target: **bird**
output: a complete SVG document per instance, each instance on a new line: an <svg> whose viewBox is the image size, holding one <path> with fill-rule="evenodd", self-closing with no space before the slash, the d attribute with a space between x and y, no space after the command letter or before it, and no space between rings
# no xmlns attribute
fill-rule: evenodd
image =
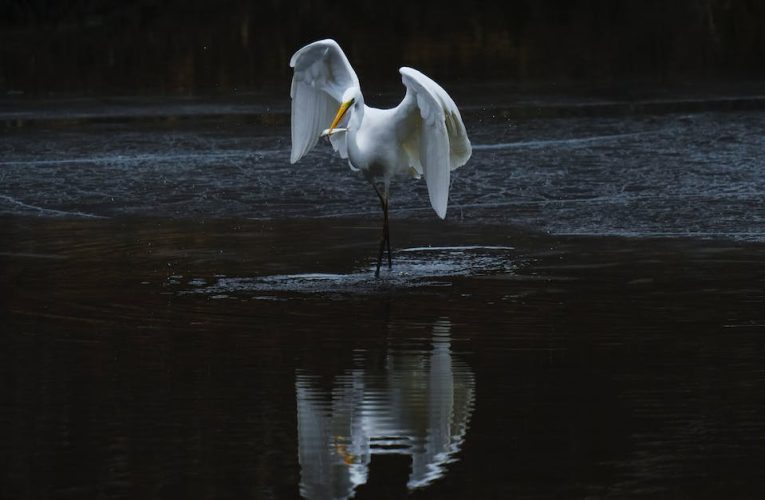
<svg viewBox="0 0 765 500"><path fill-rule="evenodd" d="M383 254L387 248L388 269L392 269L388 209L391 180L398 177L424 177L431 205L438 217L442 219L446 216L450 186L450 172L466 164L473 151L459 110L453 100L441 86L418 70L408 67L400 67L399 72L407 93L398 105L387 110L366 106L356 73L338 43L331 39L323 39L306 45L295 52L289 63L293 70L291 89L291 164L295 164L317 145L321 137L327 138L340 157L348 160L351 170L361 172L375 190L383 212L383 226L380 240L375 277L379 278Z"/></svg>

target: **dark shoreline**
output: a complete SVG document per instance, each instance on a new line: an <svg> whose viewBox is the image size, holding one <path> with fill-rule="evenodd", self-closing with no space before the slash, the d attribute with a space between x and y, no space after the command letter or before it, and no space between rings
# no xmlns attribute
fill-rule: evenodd
<svg viewBox="0 0 765 500"><path fill-rule="evenodd" d="M556 118L656 115L680 113L762 111L765 107L765 95L761 92L762 82L710 84L693 86L669 86L665 88L652 84L639 90L622 91L620 85L597 87L557 85L546 83L540 87L525 89L505 82L481 85L456 84L447 86L459 104L464 120L501 123L509 119L518 120ZM146 96L42 97L0 97L0 128L10 129L44 127L71 127L92 124L168 124L194 121L207 122L239 122L267 126L289 125L289 95L272 90L262 93L222 96ZM403 91L395 87L382 93L372 94L370 104L384 107L396 105Z"/></svg>

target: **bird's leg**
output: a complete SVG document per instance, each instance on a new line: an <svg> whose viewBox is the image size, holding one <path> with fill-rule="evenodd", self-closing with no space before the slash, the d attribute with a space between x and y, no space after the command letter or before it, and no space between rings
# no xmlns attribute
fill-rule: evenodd
<svg viewBox="0 0 765 500"><path fill-rule="evenodd" d="M389 271L393 269L393 263L392 258L390 252L390 227L388 224L388 198L389 197L385 196L385 205L383 208L383 235L385 238L385 243L388 247L388 269Z"/></svg>
<svg viewBox="0 0 765 500"><path fill-rule="evenodd" d="M380 274L380 269L383 255L385 246L385 231L383 228L383 233L380 240L380 244L379 249L376 269L375 276L378 279Z"/></svg>
<svg viewBox="0 0 765 500"><path fill-rule="evenodd" d="M379 279L380 267L381 267L383 254L387 245L388 255L388 259L389 269L392 269L392 260L390 246L388 215L388 206L387 189L385 190L385 194L381 194L375 183L373 182L373 186L380 201L383 212L383 227L378 255L375 277Z"/></svg>

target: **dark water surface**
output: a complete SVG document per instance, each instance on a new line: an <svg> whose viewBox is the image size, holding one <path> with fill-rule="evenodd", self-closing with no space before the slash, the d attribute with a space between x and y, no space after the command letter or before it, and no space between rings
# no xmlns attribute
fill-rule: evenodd
<svg viewBox="0 0 765 500"><path fill-rule="evenodd" d="M296 166L289 166L289 128L277 119L271 126L237 117L195 119L196 108L183 120L41 120L0 134L0 499L37 498L395 498L764 498L765 446L765 113L759 111L557 116L514 120L488 106L466 109L465 120L475 150L469 164L454 173L448 219L440 222L429 207L424 181L394 182L392 208L393 271L373 279L380 215L371 188L323 145Z"/></svg>
<svg viewBox="0 0 765 500"><path fill-rule="evenodd" d="M205 221L129 217L98 219L11 215L0 218L0 292L2 296L0 353L0 498L294 498L298 497L417 498L756 498L765 494L765 264L763 244L717 240L550 236L499 224L393 219L394 271L374 281L372 259L379 230L376 218L219 219Z"/></svg>

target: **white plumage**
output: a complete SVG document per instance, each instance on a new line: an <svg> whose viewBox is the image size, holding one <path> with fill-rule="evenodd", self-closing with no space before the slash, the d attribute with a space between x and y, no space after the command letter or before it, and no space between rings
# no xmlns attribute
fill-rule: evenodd
<svg viewBox="0 0 765 500"><path fill-rule="evenodd" d="M348 159L353 170L361 170L374 187L381 201L385 218L377 271L378 275L384 245L388 243L388 257L390 265L390 252L387 211L389 186L392 178L407 173L425 178L432 207L440 218L445 218L447 210L451 171L465 164L471 155L471 146L457 106L442 87L415 69L404 67L399 69L407 94L397 107L384 110L365 106L358 79L346 56L335 41L327 39L312 43L298 50L291 59L290 66L294 68L291 92L292 104L292 140L291 163L297 162L314 147L322 135L329 135L333 147L342 157ZM383 183L383 193L377 189L377 181Z"/></svg>
<svg viewBox="0 0 765 500"><path fill-rule="evenodd" d="M292 104L292 143L291 162L295 163L316 145L322 131L328 128L340 105L342 96L348 88L359 87L358 79L353 69L337 43L332 40L324 40L307 45L295 53L290 60L290 66L294 68L291 92Z"/></svg>

